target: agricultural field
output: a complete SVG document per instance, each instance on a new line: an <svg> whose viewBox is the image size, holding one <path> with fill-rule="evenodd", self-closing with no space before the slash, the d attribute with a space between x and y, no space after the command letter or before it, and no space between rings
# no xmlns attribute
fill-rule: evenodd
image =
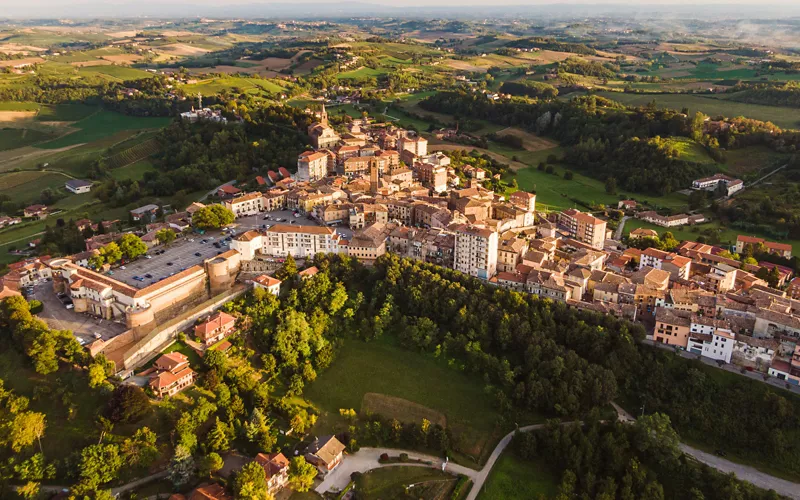
<svg viewBox="0 0 800 500"><path fill-rule="evenodd" d="M63 187L65 182L71 177L59 173L32 171L11 172L0 176L0 192L10 197L12 201L19 202L26 202L37 199L42 190L46 188L50 188L55 190Z"/></svg>
<svg viewBox="0 0 800 500"><path fill-rule="evenodd" d="M122 167L111 170L110 175L115 179L119 181L126 180L133 180L138 181L144 178L145 172L154 171L155 169L150 161L146 160L142 160L135 163Z"/></svg>
<svg viewBox="0 0 800 500"><path fill-rule="evenodd" d="M119 82L130 80L135 80L147 78L152 78L154 74L139 69L122 66L114 65L110 64L96 65L79 68L78 74L92 76L100 76L109 80Z"/></svg>
<svg viewBox="0 0 800 500"><path fill-rule="evenodd" d="M795 109L735 102L715 97L687 94L643 94L600 91L598 95L632 106L644 106L655 100L657 106L680 110L685 107L689 108L690 114L699 111L711 116L717 116L722 115L728 117L743 116L764 121L770 121L780 127L790 129L800 129L800 117Z"/></svg>
<svg viewBox="0 0 800 500"><path fill-rule="evenodd" d="M72 124L78 131L40 145L43 149L56 149L77 144L87 143L108 137L123 131L162 128L170 122L170 118L153 118L133 117L109 111L102 110L91 116Z"/></svg>
<svg viewBox="0 0 800 500"><path fill-rule="evenodd" d="M548 469L548 465L542 460L531 461L520 459L511 449L506 449L497 461L491 471L478 496L478 500L525 500L537 498L541 495L545 498L553 498L557 492L558 478Z"/></svg>
<svg viewBox="0 0 800 500"><path fill-rule="evenodd" d="M45 141L53 139L56 134L30 129L6 128L0 129L0 151L4 151L35 144Z"/></svg>
<svg viewBox="0 0 800 500"><path fill-rule="evenodd" d="M232 77L215 78L188 85L182 87L187 94L194 94L201 93L205 95L209 95L219 93L224 91L239 92L244 92L257 95L265 91L271 93L279 93L284 91L284 87L275 80L268 80L256 77L250 78L231 76Z"/></svg>

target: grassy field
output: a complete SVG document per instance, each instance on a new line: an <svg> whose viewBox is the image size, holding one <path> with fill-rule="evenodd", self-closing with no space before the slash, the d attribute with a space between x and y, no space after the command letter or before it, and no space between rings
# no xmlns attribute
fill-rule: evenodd
<svg viewBox="0 0 800 500"><path fill-rule="evenodd" d="M99 107L80 104L59 104L57 105L42 105L36 118L39 121L60 121L73 122L81 120L91 115L99 110Z"/></svg>
<svg viewBox="0 0 800 500"><path fill-rule="evenodd" d="M362 67L355 70L340 73L337 75L337 79L341 80L363 78L378 77L387 74L387 70L382 68L376 69L371 68L367 67Z"/></svg>
<svg viewBox="0 0 800 500"><path fill-rule="evenodd" d="M0 176L0 192L8 195L12 201L21 202L27 202L36 199L44 188L58 189L64 186L64 184L69 178L61 174L48 172L30 171L23 171L21 172L13 172Z"/></svg>
<svg viewBox="0 0 800 500"><path fill-rule="evenodd" d="M152 78L153 74L140 69L133 68L125 66L107 65L99 65L95 66L83 67L78 70L79 74L83 75L100 76L112 81L121 82L128 80L136 80L148 78Z"/></svg>
<svg viewBox="0 0 800 500"><path fill-rule="evenodd" d="M259 94L262 90L272 93L280 93L285 89L270 79L252 78L232 77L215 78L184 86L183 88L187 95L192 94L196 95L199 92L205 95L214 94L224 91L240 91Z"/></svg>
<svg viewBox="0 0 800 500"><path fill-rule="evenodd" d="M374 469L362 475L356 482L356 489L359 493L359 498L382 500L400 500L448 498L448 494L457 481L456 477L432 468L400 466L391 466L383 468ZM407 485L413 485L413 487L407 489Z"/></svg>
<svg viewBox="0 0 800 500"><path fill-rule="evenodd" d="M76 144L87 143L108 137L123 131L148 129L164 127L170 122L170 118L153 118L133 117L109 111L102 110L81 120L73 125L80 130L39 146L46 149L56 149Z"/></svg>
<svg viewBox="0 0 800 500"><path fill-rule="evenodd" d="M478 500L501 500L514 499L525 500L537 498L541 494L546 498L552 498L557 492L558 479L548 468L544 460L527 461L519 458L511 451L507 449L496 462L478 496Z"/></svg>
<svg viewBox="0 0 800 500"><path fill-rule="evenodd" d="M115 179L119 181L126 180L141 180L146 172L155 170L152 164L149 160L142 160L135 163L119 168L111 170L110 175Z"/></svg>
<svg viewBox="0 0 800 500"><path fill-rule="evenodd" d="M54 134L43 131L21 128L23 129L13 128L4 128L0 130L0 151L9 150L34 144L54 138Z"/></svg>
<svg viewBox="0 0 800 500"><path fill-rule="evenodd" d="M449 428L461 444L460 448L473 457L480 456L485 447L495 445L490 442L496 429L499 415L483 392L483 381L451 369L443 361L403 349L393 344L389 337L368 343L355 340L346 341L332 365L317 378L305 391L305 396L321 411L316 433L324 433L347 427L347 423L339 417L339 408L360 410L366 393L384 394L413 402L444 414ZM531 415L531 421L539 421L538 416Z"/></svg>
<svg viewBox="0 0 800 500"><path fill-rule="evenodd" d="M687 94L640 94L602 91L596 94L628 105L637 106L645 105L655 100L658 106L679 110L685 107L689 108L690 114L699 111L711 116L722 115L728 117L744 116L750 118L771 122L783 128L800 129L800 117L796 109L743 103L707 96Z"/></svg>
<svg viewBox="0 0 800 500"><path fill-rule="evenodd" d="M669 144L678 150L680 159L698 163L715 163L703 146L688 138L675 136L668 139Z"/></svg>

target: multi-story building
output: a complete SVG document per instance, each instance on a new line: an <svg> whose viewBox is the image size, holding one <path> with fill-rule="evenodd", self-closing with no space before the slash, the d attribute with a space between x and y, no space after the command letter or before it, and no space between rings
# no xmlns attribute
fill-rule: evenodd
<svg viewBox="0 0 800 500"><path fill-rule="evenodd" d="M758 247L759 244L763 244L768 253L774 254L787 259L790 259L792 255L792 246L788 244L767 241L761 238L742 235L738 235L736 245L736 253L741 254L744 252L746 246Z"/></svg>
<svg viewBox="0 0 800 500"><path fill-rule="evenodd" d="M416 173L418 180L424 185L437 193L441 193L447 190L447 171L446 167L428 163L415 164L413 169Z"/></svg>
<svg viewBox="0 0 800 500"><path fill-rule="evenodd" d="M309 258L319 253L339 253L339 236L334 229L328 227L312 226L296 226L281 224L276 224L269 228L259 238L253 239L261 242L261 254L272 256L285 256L289 254L296 258ZM236 248L232 241L231 249Z"/></svg>
<svg viewBox="0 0 800 500"><path fill-rule="evenodd" d="M156 372L150 379L149 386L158 398L162 398L168 396L172 396L193 384L195 372L190 368L188 358L183 354L179 352L173 352L163 355L157 359L154 365Z"/></svg>
<svg viewBox="0 0 800 500"><path fill-rule="evenodd" d="M232 333L235 327L236 318L223 311L217 311L207 319L201 323L195 326L195 336L201 340L205 345L209 346L221 340Z"/></svg>
<svg viewBox="0 0 800 500"><path fill-rule="evenodd" d="M487 280L496 274L497 266L497 253L499 237L497 232L476 226L464 225L457 229L454 252L454 268L466 274Z"/></svg>
<svg viewBox="0 0 800 500"><path fill-rule="evenodd" d="M513 272L520 262L522 257L528 250L528 243L525 239L513 237L515 238L505 239L499 243L498 248L497 268L499 272Z"/></svg>
<svg viewBox="0 0 800 500"><path fill-rule="evenodd" d="M374 223L362 229L356 231L346 246L348 255L356 258L362 261L372 262L382 255L386 253L386 244L387 236L385 223Z"/></svg>
<svg viewBox="0 0 800 500"><path fill-rule="evenodd" d="M568 209L558 214L558 222L559 226L566 230L571 237L577 240L588 244L594 248L602 249L604 245L607 222L575 209Z"/></svg>
<svg viewBox="0 0 800 500"><path fill-rule="evenodd" d="M691 321L692 315L690 312L659 307L656 311L655 318L656 323L653 336L655 341L661 343L686 348L691 328Z"/></svg>
<svg viewBox="0 0 800 500"><path fill-rule="evenodd" d="M264 201L262 193L258 192L252 192L224 201L225 207L232 211L236 218L253 215L257 214L264 211Z"/></svg>
<svg viewBox="0 0 800 500"><path fill-rule="evenodd" d="M265 472L268 492L273 496L280 490L288 484L289 461L281 452L268 454L260 453L255 457L255 461L262 466Z"/></svg>
<svg viewBox="0 0 800 500"><path fill-rule="evenodd" d="M733 352L735 341L735 336L730 330L718 328L711 333L690 333L686 347L688 351L719 361L730 363Z"/></svg>
<svg viewBox="0 0 800 500"><path fill-rule="evenodd" d="M349 217L349 224L351 229L360 229L372 223L388 223L388 209L384 206L379 204L357 203L351 207Z"/></svg>
<svg viewBox="0 0 800 500"><path fill-rule="evenodd" d="M298 168L296 178L299 182L313 182L324 178L328 172L328 155L321 152L307 151L299 155L297 164Z"/></svg>
<svg viewBox="0 0 800 500"><path fill-rule="evenodd" d="M254 288L259 288L267 290L270 293L276 296L280 295L280 288L282 281L280 280L265 274L256 277L253 281Z"/></svg>

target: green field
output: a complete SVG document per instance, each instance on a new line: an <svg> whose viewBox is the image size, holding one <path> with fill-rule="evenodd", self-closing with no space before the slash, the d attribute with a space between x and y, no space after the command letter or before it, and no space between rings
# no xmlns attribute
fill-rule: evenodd
<svg viewBox="0 0 800 500"><path fill-rule="evenodd" d="M684 137L675 136L668 138L667 142L678 150L680 159L685 161L689 161L699 163L716 163L708 154L704 147L691 139Z"/></svg>
<svg viewBox="0 0 800 500"><path fill-rule="evenodd" d="M80 130L39 146L46 149L55 149L82 143L87 143L108 137L120 132L130 130L138 130L164 127L170 122L170 118L153 118L133 117L109 111L102 110L77 122L73 125Z"/></svg>
<svg viewBox="0 0 800 500"><path fill-rule="evenodd" d="M690 114L699 111L712 117L722 115L728 117L743 116L764 121L769 121L783 128L800 129L800 116L796 109L736 102L710 96L687 94L663 94L629 93L601 91L598 95L632 106L643 106L655 101L658 106L679 110L685 107L689 108Z"/></svg>
<svg viewBox="0 0 800 500"><path fill-rule="evenodd" d="M42 131L30 129L4 128L0 130L0 151L9 150L34 144L53 138L53 134Z"/></svg>
<svg viewBox="0 0 800 500"><path fill-rule="evenodd" d="M114 169L110 171L110 175L115 179L119 181L126 180L133 180L137 181L141 180L146 172L155 170L152 164L149 160L142 160L135 163L119 168Z"/></svg>
<svg viewBox="0 0 800 500"><path fill-rule="evenodd" d="M368 343L356 340L347 340L330 368L320 374L317 380L306 389L305 395L322 410L338 414L340 408L360 408L364 394L370 392L384 394L409 400L444 413L447 417L449 425L458 423L468 425L482 431L492 432L499 416L483 393L483 382L479 380L451 369L442 361L407 350L393 344L390 338Z"/></svg>
<svg viewBox="0 0 800 500"><path fill-rule="evenodd" d="M99 110L99 107L81 104L59 104L57 105L42 105L40 110L36 118L39 121L56 121L75 122L86 118Z"/></svg>
<svg viewBox="0 0 800 500"><path fill-rule="evenodd" d="M359 493L359 498L370 500L391 500L448 498L447 494L454 486L457 481L456 477L433 468L405 466L398 465L374 469L364 474L357 479L355 488ZM413 487L406 489L407 485L413 485Z"/></svg>
<svg viewBox="0 0 800 500"><path fill-rule="evenodd" d="M187 95L201 93L205 95L215 94L225 91L254 93L258 94L262 91L266 91L272 93L279 93L284 91L284 87L278 84L274 81L260 78L254 78L234 77L229 77L215 78L188 85L182 87Z"/></svg>
<svg viewBox="0 0 800 500"><path fill-rule="evenodd" d="M545 460L528 461L519 458L511 451L507 449L499 458L492 469L478 497L479 500L499 500L516 499L523 500L534 499L541 495L547 498L552 498L557 493L558 479L548 468Z"/></svg>
<svg viewBox="0 0 800 500"><path fill-rule="evenodd" d="M565 180L563 176L567 168L560 164L555 166L555 174L548 174L544 171L539 170L534 166L506 176L508 180L516 176L519 187L524 190L537 193L537 205L548 210L562 210L568 208L580 208L575 200L579 200L588 205L603 204L614 207L620 199L633 197L661 207L681 209L685 207L688 200L684 195L676 192L662 197L621 192L615 195L606 194L604 182L584 175L573 169L573 180ZM560 156L563 150L559 147L528 154L524 152L517 154L519 160L527 164L536 164L540 161L545 161L549 154Z"/></svg>
<svg viewBox="0 0 800 500"><path fill-rule="evenodd" d="M33 171L23 171L19 172L13 172L0 176L0 192L9 196L13 202L31 202L37 198L43 189L47 188L56 189L60 189L69 178L61 174L56 173Z"/></svg>
<svg viewBox="0 0 800 500"><path fill-rule="evenodd" d="M83 67L79 69L79 74L90 76L100 76L115 81L120 82L128 80L135 80L148 78L152 78L153 74L142 70L125 66L106 65L93 66Z"/></svg>
<svg viewBox="0 0 800 500"><path fill-rule="evenodd" d="M348 71L337 74L337 79L343 80L348 79L368 78L372 77L376 78L385 75L389 72L383 68L375 69L367 67L362 67L355 70Z"/></svg>
<svg viewBox="0 0 800 500"><path fill-rule="evenodd" d="M26 102L4 101L0 101L0 111L38 111L42 105L34 102Z"/></svg>

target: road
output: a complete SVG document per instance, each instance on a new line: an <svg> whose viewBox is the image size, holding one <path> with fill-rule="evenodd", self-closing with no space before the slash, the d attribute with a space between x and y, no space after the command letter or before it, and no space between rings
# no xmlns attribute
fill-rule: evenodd
<svg viewBox="0 0 800 500"><path fill-rule="evenodd" d="M623 216L620 221L618 226L614 234L614 239L617 241L621 241L621 239L623 235L624 227L627 220L632 217L627 216Z"/></svg>
<svg viewBox="0 0 800 500"><path fill-rule="evenodd" d="M800 386L788 383L775 377L770 376L765 381L763 372L751 371L746 371L742 373L737 365L731 364L725 364L719 365L716 361L682 349L677 349L673 346L660 343L645 339L642 343L658 347L667 350L676 352L682 357L688 359L698 359L703 363L717 369L721 369L755 381L768 384L777 388L787 390L796 394L800 394Z"/></svg>
<svg viewBox="0 0 800 500"><path fill-rule="evenodd" d="M756 185L765 179L771 176L781 170L785 169L788 165L789 164L786 164L779 167L765 175L748 185L747 184L748 189Z"/></svg>
<svg viewBox="0 0 800 500"><path fill-rule="evenodd" d="M691 447L685 444L681 443L680 448L684 453L693 457L697 460L723 473L731 473L735 474L737 478L747 481L761 488L774 490L779 494L795 500L800 500L800 484L795 483L768 475L751 467L731 462L720 457Z"/></svg>

